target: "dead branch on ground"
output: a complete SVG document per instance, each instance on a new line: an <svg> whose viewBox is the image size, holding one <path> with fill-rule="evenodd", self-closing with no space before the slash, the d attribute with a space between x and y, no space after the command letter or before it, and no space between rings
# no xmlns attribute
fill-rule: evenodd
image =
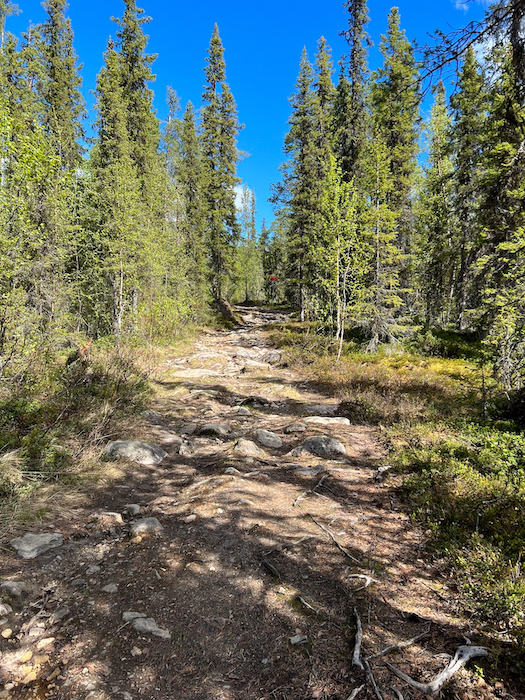
<svg viewBox="0 0 525 700"><path fill-rule="evenodd" d="M314 523L330 536L336 547L347 557L351 560L359 564L360 562L354 557L343 547L339 543L331 532L314 518L311 514L308 514Z"/></svg>
<svg viewBox="0 0 525 700"><path fill-rule="evenodd" d="M391 645L376 653L366 657L367 662L383 656L393 651L408 647L416 643L422 639L429 634L430 630L426 630L426 631L408 640L400 642L396 644Z"/></svg>
<svg viewBox="0 0 525 700"><path fill-rule="evenodd" d="M352 658L352 664L356 666L362 670L364 670L364 666L360 659L361 647L363 637L363 633L361 620L356 608L354 608L354 612L356 619L357 628L355 640L355 644L353 653Z"/></svg>

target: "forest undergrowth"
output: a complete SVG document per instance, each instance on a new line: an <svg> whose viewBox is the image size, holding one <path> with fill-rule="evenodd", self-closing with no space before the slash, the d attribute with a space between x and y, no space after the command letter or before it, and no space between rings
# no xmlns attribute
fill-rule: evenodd
<svg viewBox="0 0 525 700"><path fill-rule="evenodd" d="M390 469L387 484L401 495L413 519L425 531L428 556L440 563L448 579L448 588L458 592L464 612L471 615L474 625L513 651L505 658L513 672L522 675L525 670L525 657L516 652L525 642L525 580L521 570L525 539L525 437L517 424L508 418L510 402L484 365L481 344L458 333L432 332L416 333L410 342L393 350L384 345L374 354L364 354L359 339L347 340L340 361L335 364L333 342L322 327L311 324L292 323L273 330L273 342L285 350L288 362L343 402L354 421L378 425L389 452Z"/></svg>

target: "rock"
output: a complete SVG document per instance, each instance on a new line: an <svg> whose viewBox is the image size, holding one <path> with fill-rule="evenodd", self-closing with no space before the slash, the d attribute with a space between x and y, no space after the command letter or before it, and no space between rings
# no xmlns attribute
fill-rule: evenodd
<svg viewBox="0 0 525 700"><path fill-rule="evenodd" d="M145 442L128 440L130 441L120 440L118 441L112 441L105 447L104 455L106 459L117 459L121 456L143 465L157 465L168 455L161 447Z"/></svg>
<svg viewBox="0 0 525 700"><path fill-rule="evenodd" d="M298 634L288 639L291 645L300 645L304 644L308 642L308 637L305 635L302 635Z"/></svg>
<svg viewBox="0 0 525 700"><path fill-rule="evenodd" d="M166 417L156 411L152 410L146 410L141 412L141 416L150 422L154 424L158 424L163 422Z"/></svg>
<svg viewBox="0 0 525 700"><path fill-rule="evenodd" d="M319 416L334 416L338 408L338 404L321 404L319 405L310 405L304 406L304 411L311 414Z"/></svg>
<svg viewBox="0 0 525 700"><path fill-rule="evenodd" d="M246 366L249 367L268 369L268 365L269 364L248 358L244 360Z"/></svg>
<svg viewBox="0 0 525 700"><path fill-rule="evenodd" d="M96 517L101 520L108 521L114 525L120 525L124 524L124 522L121 514L116 512L104 512Z"/></svg>
<svg viewBox="0 0 525 700"><path fill-rule="evenodd" d="M138 515L140 512L141 506L138 504L125 504L124 507L123 512L132 516Z"/></svg>
<svg viewBox="0 0 525 700"><path fill-rule="evenodd" d="M188 442L186 442L181 445L179 449L179 455L183 457L190 457L194 454L194 450L192 444Z"/></svg>
<svg viewBox="0 0 525 700"><path fill-rule="evenodd" d="M340 457L346 454L346 449L342 443L331 437L327 436L314 436L306 440L299 446L288 453L286 456L297 457L313 455L325 458L336 457Z"/></svg>
<svg viewBox="0 0 525 700"><path fill-rule="evenodd" d="M350 425L350 419L343 417L335 417L315 416L311 416L304 419L306 423L309 423L325 425Z"/></svg>
<svg viewBox="0 0 525 700"><path fill-rule="evenodd" d="M284 430L285 434L298 433L303 432L307 430L307 426L303 423L297 423L287 426Z"/></svg>
<svg viewBox="0 0 525 700"><path fill-rule="evenodd" d="M171 639L171 633L167 630L159 627L153 618L137 617L132 622L132 627L139 632L152 634L164 639Z"/></svg>
<svg viewBox="0 0 525 700"><path fill-rule="evenodd" d="M55 624L55 623L60 621L67 617L70 613L68 606L64 606L60 608L54 613L53 613L49 619L51 624Z"/></svg>
<svg viewBox="0 0 525 700"><path fill-rule="evenodd" d="M6 628L0 633L3 638L6 639L10 638L13 632L12 629L8 628Z"/></svg>
<svg viewBox="0 0 525 700"><path fill-rule="evenodd" d="M233 450L242 456L253 456L266 457L266 453L257 446L253 441L242 438L237 441L237 442Z"/></svg>
<svg viewBox="0 0 525 700"><path fill-rule="evenodd" d="M140 618L144 618L148 617L144 614L139 612L129 611L123 613L122 618L125 622L134 620L135 619Z"/></svg>
<svg viewBox="0 0 525 700"><path fill-rule="evenodd" d="M98 565L91 565L87 568L86 573L88 575L92 575L100 572L101 571L101 567Z"/></svg>
<svg viewBox="0 0 525 700"><path fill-rule="evenodd" d="M229 425L221 423L209 423L202 426L199 431L199 434L215 435L219 437L223 437L228 435L232 431Z"/></svg>
<svg viewBox="0 0 525 700"><path fill-rule="evenodd" d="M181 435L190 435L194 434L198 427L197 423L190 423L183 425L179 431Z"/></svg>
<svg viewBox="0 0 525 700"><path fill-rule="evenodd" d="M277 350L273 350L268 353L261 358L267 363L272 365L277 364L281 361L282 357L282 353Z"/></svg>
<svg viewBox="0 0 525 700"><path fill-rule="evenodd" d="M10 613L14 611L13 610L11 606L6 603L0 603L0 615L5 615Z"/></svg>
<svg viewBox="0 0 525 700"><path fill-rule="evenodd" d="M189 368L187 369L182 369L174 372L170 375L175 378L189 378L191 379L196 378L215 377L219 376L219 372L209 369L193 369Z"/></svg>
<svg viewBox="0 0 525 700"><path fill-rule="evenodd" d="M13 597L20 598L25 594L30 592L32 587L28 582L7 581L0 584L0 591L5 593Z"/></svg>
<svg viewBox="0 0 525 700"><path fill-rule="evenodd" d="M85 579L81 578L77 578L71 581L71 585L74 587L80 587L84 585L85 585L86 582Z"/></svg>
<svg viewBox="0 0 525 700"><path fill-rule="evenodd" d="M241 472L237 469L233 467L229 467L225 469L223 473L225 474L234 475L239 475L243 472Z"/></svg>
<svg viewBox="0 0 525 700"><path fill-rule="evenodd" d="M118 592L118 588L116 584L109 584L105 586L101 589L101 591L107 593L116 593Z"/></svg>
<svg viewBox="0 0 525 700"><path fill-rule="evenodd" d="M156 517L148 517L137 521L131 525L131 532L132 536L136 536L146 534L152 534L162 533L164 528Z"/></svg>
<svg viewBox="0 0 525 700"><path fill-rule="evenodd" d="M238 407L237 411L235 412L239 415L249 417L252 415L250 411L246 407L240 406L242 407Z"/></svg>
<svg viewBox="0 0 525 700"><path fill-rule="evenodd" d="M325 466L319 465L315 465L317 466L302 467L296 470L296 473L306 477L314 477L322 473L326 473L328 471Z"/></svg>
<svg viewBox="0 0 525 700"><path fill-rule="evenodd" d="M282 447L282 440L279 436L272 432L263 429L259 429L255 431L255 437L258 443L266 447L278 449L278 448Z"/></svg>
<svg viewBox="0 0 525 700"><path fill-rule="evenodd" d="M10 541L11 546L15 549L20 556L25 559L31 559L54 548L60 547L63 543L63 537L61 533L41 534L26 533L23 537L18 537Z"/></svg>
<svg viewBox="0 0 525 700"><path fill-rule="evenodd" d="M252 349L251 348L237 347L235 350L235 357L247 358L251 358L256 357L258 353Z"/></svg>

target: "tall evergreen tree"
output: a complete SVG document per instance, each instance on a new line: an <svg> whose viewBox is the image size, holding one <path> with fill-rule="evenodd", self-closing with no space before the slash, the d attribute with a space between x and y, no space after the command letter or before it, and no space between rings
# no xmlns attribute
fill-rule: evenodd
<svg viewBox="0 0 525 700"><path fill-rule="evenodd" d="M367 114L366 97L368 74L368 49L371 45L371 41L365 29L369 20L367 0L348 0L342 4L348 12L348 28L341 33L348 44L349 52L343 59L341 73L337 88L337 96L334 113L334 128L336 140L336 151L342 170L344 179L348 182L360 172L359 160L367 139Z"/></svg>
<svg viewBox="0 0 525 700"><path fill-rule="evenodd" d="M230 277L233 269L234 247L239 235L239 231L235 203L235 186L239 181L236 175L236 165L239 157L237 149L237 138L240 127L237 116L236 106L230 89L226 81L224 52L217 25L215 25L208 50L207 64L205 68L206 83L202 97L204 104L202 110L202 143L204 163L207 182L207 216L208 242L211 264L211 285L213 297L218 301L225 291L225 284Z"/></svg>
<svg viewBox="0 0 525 700"><path fill-rule="evenodd" d="M81 81L77 59L73 46L73 34L70 20L65 15L67 7L66 0L46 0L43 5L49 17L41 28L43 45L44 80L41 88L44 103L43 112L43 125L52 146L60 158L63 169L70 170L80 164L82 149L80 142L84 136L82 120L85 115L84 102L80 91Z"/></svg>

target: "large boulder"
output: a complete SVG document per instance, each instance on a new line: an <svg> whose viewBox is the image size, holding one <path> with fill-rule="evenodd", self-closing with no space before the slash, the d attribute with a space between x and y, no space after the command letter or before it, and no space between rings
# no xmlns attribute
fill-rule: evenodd
<svg viewBox="0 0 525 700"><path fill-rule="evenodd" d="M278 449L282 447L282 440L279 436L272 432L263 429L259 429L254 432L256 441L261 445L265 447L271 448Z"/></svg>
<svg viewBox="0 0 525 700"><path fill-rule="evenodd" d="M319 457L326 458L340 457L346 455L346 450L345 446L334 438L327 436L315 436L307 439L300 445L288 453L288 456L295 457L310 456L314 455Z"/></svg>
<svg viewBox="0 0 525 700"><path fill-rule="evenodd" d="M157 465L168 455L161 447L146 442L129 440L119 440L117 441L111 441L106 447L104 453L105 458L110 460L124 457L143 465Z"/></svg>

